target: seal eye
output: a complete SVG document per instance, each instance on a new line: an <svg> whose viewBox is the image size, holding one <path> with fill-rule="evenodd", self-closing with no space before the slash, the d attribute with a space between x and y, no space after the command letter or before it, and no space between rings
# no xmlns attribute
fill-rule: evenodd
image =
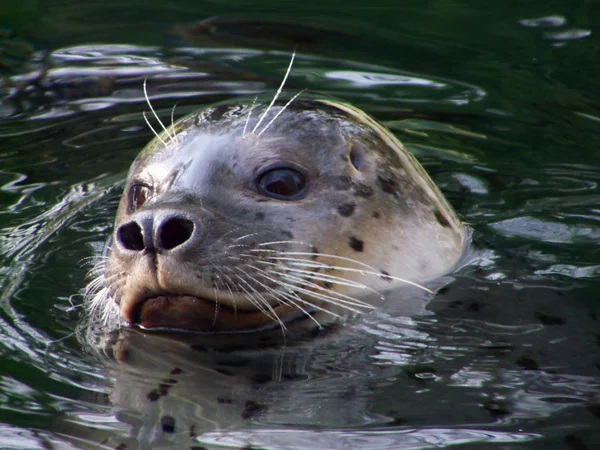
<svg viewBox="0 0 600 450"><path fill-rule="evenodd" d="M303 197L306 190L306 180L304 175L297 169L286 167L276 167L265 170L259 175L256 183L258 189L261 194L277 199L284 200L297 200Z"/></svg>
<svg viewBox="0 0 600 450"><path fill-rule="evenodd" d="M152 190L149 186L141 184L136 184L131 187L129 197L129 208L131 212L135 211L144 205L152 195Z"/></svg>

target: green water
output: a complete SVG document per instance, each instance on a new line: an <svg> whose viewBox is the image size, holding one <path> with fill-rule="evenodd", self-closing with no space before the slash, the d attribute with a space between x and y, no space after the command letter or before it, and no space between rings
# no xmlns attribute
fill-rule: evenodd
<svg viewBox="0 0 600 450"><path fill-rule="evenodd" d="M600 152L598 3L594 2L330 2L249 2L65 1L3 0L0 15L0 448L133 448L414 449L454 445L460 448L594 449L600 447L600 302L597 292L600 269ZM343 98L385 122L422 162L474 233L470 262L428 306L429 315L372 314L337 333L293 348L217 354L152 337L126 333L122 338L135 363L114 363L86 351L75 337L86 274L110 234L121 183L132 159L152 135L140 114L147 109L140 86L146 77L154 105L167 120L175 103L177 117L216 100L277 90L296 42L297 57L287 85L292 92L306 88ZM189 24L220 16L200 26Z"/></svg>

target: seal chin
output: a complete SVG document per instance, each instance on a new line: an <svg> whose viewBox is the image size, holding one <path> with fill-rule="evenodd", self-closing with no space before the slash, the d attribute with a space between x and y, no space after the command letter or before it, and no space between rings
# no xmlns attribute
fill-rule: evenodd
<svg viewBox="0 0 600 450"><path fill-rule="evenodd" d="M171 331L201 333L222 333L248 331L254 331L279 325L277 318L284 321L291 313L289 306L285 305L272 306L268 314L263 311L256 310L233 309L229 306L218 304L213 300L187 295L160 295L155 297L144 299L136 304L130 313L128 322L130 326L137 326L145 330L158 331Z"/></svg>

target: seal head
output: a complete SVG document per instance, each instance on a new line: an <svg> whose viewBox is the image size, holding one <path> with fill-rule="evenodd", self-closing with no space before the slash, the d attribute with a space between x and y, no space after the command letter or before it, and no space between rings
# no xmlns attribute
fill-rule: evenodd
<svg viewBox="0 0 600 450"><path fill-rule="evenodd" d="M297 100L289 105L269 107L265 104L229 103L211 107L180 120L150 143L132 164L117 214L112 244L105 261L96 268L97 279L90 284L91 309L110 327L119 321L151 330L179 330L208 333L249 331L276 326L284 327L299 316L315 318L322 312L334 316L371 307L361 298L368 292L387 288L394 280L414 284L446 274L456 263L465 247L465 228L419 163L391 133L360 110L346 104L327 100Z"/></svg>

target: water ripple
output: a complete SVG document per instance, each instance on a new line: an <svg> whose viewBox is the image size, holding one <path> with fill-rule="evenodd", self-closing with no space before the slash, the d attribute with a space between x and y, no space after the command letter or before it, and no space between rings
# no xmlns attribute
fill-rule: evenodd
<svg viewBox="0 0 600 450"><path fill-rule="evenodd" d="M319 448L335 450L353 448L367 450L403 450L444 447L451 445L466 444L471 442L504 443L525 442L540 437L537 433L507 432L457 427L455 428L408 428L404 430L357 431L353 432L339 431L283 430L254 430L231 432L217 432L205 433L197 438L198 443L206 445L213 445L219 448L232 447L259 447L269 449L277 449L312 450Z"/></svg>

